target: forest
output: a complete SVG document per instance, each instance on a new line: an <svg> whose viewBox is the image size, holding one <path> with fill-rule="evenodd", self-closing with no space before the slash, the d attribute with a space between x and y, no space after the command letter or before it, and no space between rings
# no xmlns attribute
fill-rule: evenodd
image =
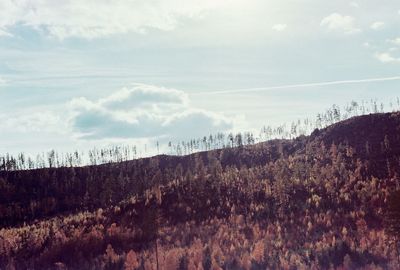
<svg viewBox="0 0 400 270"><path fill-rule="evenodd" d="M161 154L153 157L132 159L136 148L126 147L89 151L89 162L83 163L79 152L60 155L53 151L29 161L23 154L16 157L7 154L0 161L0 269L250 269L400 269L400 112L383 113L375 103L368 115L364 106L352 102L344 111L335 106L316 120L297 122L288 129L264 128L260 135L248 134L207 136L202 139L179 143L180 152L171 155ZM310 135L304 135L301 126L313 130ZM264 134L265 140L258 139ZM171 149L179 149L171 144Z"/></svg>

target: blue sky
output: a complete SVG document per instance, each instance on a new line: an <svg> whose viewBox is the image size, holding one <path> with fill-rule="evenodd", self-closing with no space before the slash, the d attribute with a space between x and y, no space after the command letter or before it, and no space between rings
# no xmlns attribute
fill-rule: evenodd
<svg viewBox="0 0 400 270"><path fill-rule="evenodd" d="M259 130L265 124L275 125L304 117L311 117L333 104L344 105L352 100L368 100L372 98L387 102L400 96L400 2L396 0L331 1L307 0L234 0L220 1L180 0L56 1L0 0L0 122L0 152L39 152L54 148L63 151L117 143L154 144L155 140L179 140L206 135L211 132ZM324 82L339 82L330 85Z"/></svg>

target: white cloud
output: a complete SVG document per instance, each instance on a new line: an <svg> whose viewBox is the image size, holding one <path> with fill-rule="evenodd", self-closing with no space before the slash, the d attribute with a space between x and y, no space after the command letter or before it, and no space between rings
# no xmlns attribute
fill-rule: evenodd
<svg viewBox="0 0 400 270"><path fill-rule="evenodd" d="M286 30L287 26L287 24L276 24L272 26L272 29L278 32L280 32Z"/></svg>
<svg viewBox="0 0 400 270"><path fill-rule="evenodd" d="M85 98L81 98L75 99L70 102L70 108L74 111L71 123L73 130L77 133L80 138L88 139L125 138L144 138L167 137L175 139L197 137L220 131L225 131L232 128L232 121L219 114L190 107L188 97L184 92L173 89L140 84L136 84L129 88L125 88L97 101L91 101Z"/></svg>
<svg viewBox="0 0 400 270"><path fill-rule="evenodd" d="M50 111L41 111L39 112L31 112L28 114L22 114L10 117L6 115L0 115L0 121L5 129L23 133L36 132L57 131L53 128L60 123L60 117L56 115Z"/></svg>
<svg viewBox="0 0 400 270"><path fill-rule="evenodd" d="M235 89L216 91L211 92L209 91L205 93L197 93L198 95L207 94L207 95L214 94L226 94L241 93L260 92L281 89L307 88L314 87L321 87L337 85L343 85L358 84L375 82L394 81L400 81L400 76L395 76L393 77L385 77L371 78L363 79L343 80L331 81L319 82L315 82L299 84L292 84L276 86L272 86L253 88L249 88Z"/></svg>
<svg viewBox="0 0 400 270"><path fill-rule="evenodd" d="M187 106L189 101L188 96L184 92L173 89L169 89L150 85L138 84L134 84L133 87L127 88L127 87L105 98L99 100L99 104L104 107L113 109L122 110L129 110L135 107L145 107L154 106L155 103L158 106L171 106L178 105Z"/></svg>
<svg viewBox="0 0 400 270"><path fill-rule="evenodd" d="M388 40L388 42L393 44L396 45L400 46L400 37L398 38L396 38L392 40Z"/></svg>
<svg viewBox="0 0 400 270"><path fill-rule="evenodd" d="M206 0L193 0L189 1L185 0L156 0L152 1L142 0L133 1L127 0L120 0L111 2L107 0L92 0L84 1L78 0L56 1L51 0L33 1L26 1L2 0L0 3L0 27L6 34L7 28L17 25L29 26L35 29L47 32L47 33L60 39L71 37L75 37L94 38L119 33L134 32L143 33L150 29L155 29L167 31L172 30L178 26L181 19L197 19L202 17L205 12L221 5L222 3L218 1Z"/></svg>
<svg viewBox="0 0 400 270"><path fill-rule="evenodd" d="M387 63L400 62L400 58L397 58L393 56L389 53L387 52L383 52L385 53L376 53L374 57L383 63Z"/></svg>
<svg viewBox="0 0 400 270"><path fill-rule="evenodd" d="M0 86L3 86L7 84L7 80L3 78L0 76Z"/></svg>
<svg viewBox="0 0 400 270"><path fill-rule="evenodd" d="M1 28L0 29L0 38L3 37L11 37L14 36L10 33Z"/></svg>
<svg viewBox="0 0 400 270"><path fill-rule="evenodd" d="M374 30L380 30L384 28L385 24L384 22L378 21L376 22L375 22L372 24L371 24L370 28Z"/></svg>
<svg viewBox="0 0 400 270"><path fill-rule="evenodd" d="M362 30L355 26L355 20L353 17L349 16L345 16L338 13L334 13L322 19L322 20L320 24L321 26L326 28L331 31L338 31L342 32L346 34L352 34L360 32Z"/></svg>

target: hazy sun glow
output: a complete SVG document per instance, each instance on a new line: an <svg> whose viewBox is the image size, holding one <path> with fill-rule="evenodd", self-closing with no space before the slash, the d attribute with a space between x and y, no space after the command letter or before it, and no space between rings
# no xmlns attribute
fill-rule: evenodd
<svg viewBox="0 0 400 270"><path fill-rule="evenodd" d="M38 152L58 146L64 150L123 142L154 145L155 140L178 140L207 135L212 129L224 132L237 131L258 131L266 124L278 125L303 117L312 117L334 104L344 106L352 100L378 99L389 104L398 96L398 81L385 79L399 76L400 55L399 34L400 15L397 0L386 0L384 6L372 0L331 2L312 0L289 1L235 0L222 1L178 0L133 1L123 0L115 2L71 0L56 4L49 0L35 2L0 0L0 119L5 127L0 133L0 150L4 152ZM103 101L118 98L120 102L108 107ZM143 89L131 92L132 85L142 85ZM192 127L193 118L199 123L197 127ZM181 99L171 103L178 95Z"/></svg>

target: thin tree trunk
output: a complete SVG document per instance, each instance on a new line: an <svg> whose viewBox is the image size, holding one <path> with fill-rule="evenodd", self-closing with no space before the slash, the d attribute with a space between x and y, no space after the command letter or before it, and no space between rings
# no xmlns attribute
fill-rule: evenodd
<svg viewBox="0 0 400 270"><path fill-rule="evenodd" d="M156 238L156 244L155 242L156 246L155 244L156 248L156 264L157 270L159 270L159 266L158 253L158 238Z"/></svg>

